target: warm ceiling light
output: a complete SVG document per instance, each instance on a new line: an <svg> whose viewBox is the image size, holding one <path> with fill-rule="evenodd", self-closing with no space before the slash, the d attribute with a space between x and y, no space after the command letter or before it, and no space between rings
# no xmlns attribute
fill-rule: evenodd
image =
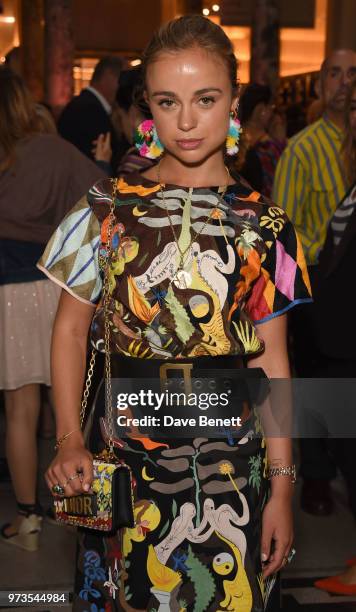
<svg viewBox="0 0 356 612"><path fill-rule="evenodd" d="M207 8L204 8L202 11L203 15L205 16L209 16L210 12L211 11Z"/></svg>
<svg viewBox="0 0 356 612"><path fill-rule="evenodd" d="M220 6L218 4L214 4L212 5L212 9L214 12L218 12L220 10Z"/></svg>
<svg viewBox="0 0 356 612"><path fill-rule="evenodd" d="M5 23L6 23L10 24L15 23L15 17L13 16L0 16L0 22Z"/></svg>
<svg viewBox="0 0 356 612"><path fill-rule="evenodd" d="M142 64L142 60L138 58L133 60L130 63L131 66L134 67L138 66Z"/></svg>
<svg viewBox="0 0 356 612"><path fill-rule="evenodd" d="M6 58L3 56L1 57L0 58L0 63L5 63L6 62Z"/></svg>

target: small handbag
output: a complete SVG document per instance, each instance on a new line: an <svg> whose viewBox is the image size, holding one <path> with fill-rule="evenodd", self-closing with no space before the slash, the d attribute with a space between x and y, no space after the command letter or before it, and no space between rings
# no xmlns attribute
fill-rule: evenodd
<svg viewBox="0 0 356 612"><path fill-rule="evenodd" d="M124 527L132 528L135 524L134 515L134 502L132 472L129 466L117 458L114 451L113 436L113 427L110 348L110 326L108 316L108 305L110 297L109 284L109 273L112 247L111 242L111 235L115 220L115 196L117 189L117 179L112 179L113 187L110 209L108 234L105 254L100 255L101 259L100 264L104 271L103 296L104 319L105 367L105 411L108 422L108 437L107 448L93 457L93 481L89 492L70 497L57 495L54 498L54 508L56 520L60 523L97 530L109 533ZM91 383L95 364L96 350L93 348L81 404L80 427L83 428Z"/></svg>
<svg viewBox="0 0 356 612"><path fill-rule="evenodd" d="M123 463L118 463L116 457L104 452L94 456L93 465L93 480L91 488L92 492L85 493L70 497L55 496L54 501L55 519L60 523L108 532L114 532L121 528L134 526L132 479L130 467Z"/></svg>

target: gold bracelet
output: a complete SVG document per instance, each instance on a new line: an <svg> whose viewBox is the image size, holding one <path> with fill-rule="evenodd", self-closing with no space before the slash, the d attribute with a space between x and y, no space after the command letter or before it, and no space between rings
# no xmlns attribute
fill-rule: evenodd
<svg viewBox="0 0 356 612"><path fill-rule="evenodd" d="M57 438L56 443L54 447L54 450L59 450L62 445L69 436L75 432L80 431L82 430L80 429L75 429L65 434L58 439Z"/></svg>
<svg viewBox="0 0 356 612"><path fill-rule="evenodd" d="M276 476L287 476L291 477L291 481L294 485L296 481L296 467L294 464L290 466L280 467L269 467L267 471L267 476L269 479Z"/></svg>

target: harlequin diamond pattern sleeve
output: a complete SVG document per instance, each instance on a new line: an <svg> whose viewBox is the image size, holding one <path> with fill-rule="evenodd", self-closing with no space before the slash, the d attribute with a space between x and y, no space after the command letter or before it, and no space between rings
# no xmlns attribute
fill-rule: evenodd
<svg viewBox="0 0 356 612"><path fill-rule="evenodd" d="M97 219L88 203L87 198L83 197L66 216L51 238L42 256L37 265L46 275L76 298L85 303L94 305L98 302L102 289L102 281L99 271L98 254L100 239L100 227Z"/></svg>
<svg viewBox="0 0 356 612"><path fill-rule="evenodd" d="M256 323L260 324L285 313L291 308L302 303L312 302L309 277L303 251L300 240L292 224L282 210L274 206L267 209L265 214L261 216L260 221L261 228L266 247L266 255L261 265L261 273L253 288L246 304L246 310L251 319Z"/></svg>

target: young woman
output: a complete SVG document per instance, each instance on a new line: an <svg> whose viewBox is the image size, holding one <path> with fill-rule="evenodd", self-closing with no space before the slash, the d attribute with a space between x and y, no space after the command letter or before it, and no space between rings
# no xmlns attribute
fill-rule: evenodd
<svg viewBox="0 0 356 612"><path fill-rule="evenodd" d="M235 152L238 129L234 117L238 98L237 67L231 44L221 28L201 16L186 16L170 22L155 34L145 53L143 67L145 95L155 123L144 136L143 153L163 152L159 164L143 174L120 179L115 197L115 224L112 242L115 246L110 271L110 328L112 372L119 377L159 377L163 366L192 368L191 375L208 370L213 384L220 385L219 369L243 367L242 357L250 368L262 367L269 377L289 377L285 313L293 305L310 298L303 256L295 232L282 210L263 201L259 194L232 180L224 164L225 151ZM129 431L117 452L132 468L135 480L135 527L108 539L88 532L81 535L74 610L88 610L88 600L97 609L120 610L255 610L264 608L273 583L273 576L287 561L292 542L291 483L292 463L291 445L289 439L267 439L269 466L276 469L268 501L264 464L265 455L264 440L210 438L206 436L148 439ZM103 349L103 311L100 305L102 286L97 251L98 243L106 244L112 185L110 181L97 184L76 206L53 237L41 261L41 269L64 287L55 324L52 356L58 439L67 435L46 475L50 489L60 483L68 496L88 490L92 477L92 456L85 447L79 427L79 408L84 376L88 329L91 325L91 342ZM68 234L77 243L76 256L69 261L64 243ZM99 447L99 426L95 414L91 449ZM67 279L77 275L77 285L69 286Z"/></svg>
<svg viewBox="0 0 356 612"><path fill-rule="evenodd" d="M55 134L41 133L48 129L48 118L44 121L19 76L4 67L0 69L0 315L0 389L4 390L6 415L6 451L18 512L11 522L1 527L1 540L31 552L38 549L42 517L36 494L37 466L37 430L41 401L41 385L50 386L50 343L52 327L60 292L35 266L49 238L76 198L96 180L105 175L71 145Z"/></svg>

